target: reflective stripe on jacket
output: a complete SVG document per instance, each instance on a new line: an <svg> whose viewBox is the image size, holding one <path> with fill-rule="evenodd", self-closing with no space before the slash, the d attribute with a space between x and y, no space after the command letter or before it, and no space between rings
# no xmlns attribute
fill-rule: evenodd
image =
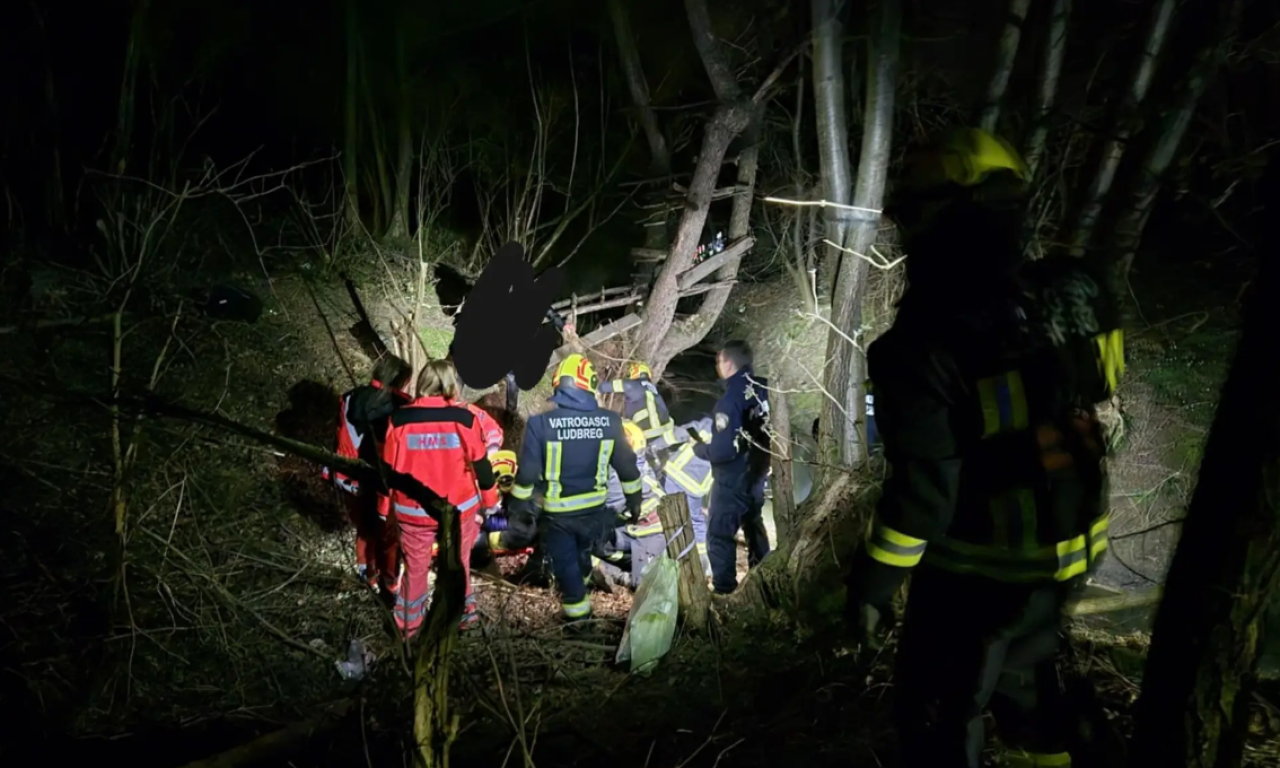
<svg viewBox="0 0 1280 768"><path fill-rule="evenodd" d="M713 479L710 462L697 456L695 450L698 443L689 436L677 452L663 466L664 476L678 486L688 495L699 498L705 497L710 491L713 484ZM712 424L710 418L705 418L677 428L677 436L681 437L681 433L698 432L704 445L712 440Z"/></svg>
<svg viewBox="0 0 1280 768"><path fill-rule="evenodd" d="M484 409L473 403L465 403L465 407L476 417L477 425L485 444L487 455L491 457L495 453L501 449L504 441L504 434L503 430L496 420Z"/></svg>
<svg viewBox="0 0 1280 768"><path fill-rule="evenodd" d="M378 381L372 381L367 385L354 388L341 396L339 402L339 422L337 430L336 453L345 458L360 459L374 466L378 464L378 444L385 435L387 420L393 411L407 404L410 399L401 393L387 390ZM332 478L336 485L343 490L352 493L359 493L359 482L336 471L326 474L326 480Z"/></svg>
<svg viewBox="0 0 1280 768"><path fill-rule="evenodd" d="M637 466L641 475L643 500L641 506L642 518L627 526L627 531L636 537L662 531L657 511L660 501L664 493L645 457L637 454ZM605 507L621 515L625 510L625 495L616 471L610 470Z"/></svg>
<svg viewBox="0 0 1280 768"><path fill-rule="evenodd" d="M621 417L615 412L600 408L594 396L580 390L558 389L552 399L558 407L529 419L522 443L522 450L511 498L520 501L532 500L536 490L542 494L542 510L551 513L570 513L603 506L606 500L610 467L617 472L625 496L640 495L642 486L635 455L625 439Z"/></svg>
<svg viewBox="0 0 1280 768"><path fill-rule="evenodd" d="M620 393L624 395L623 415L641 428L647 440L649 449L659 450L677 444L674 422L670 416L664 399L654 384L646 377L639 379L618 379L600 383L599 390L600 394Z"/></svg>

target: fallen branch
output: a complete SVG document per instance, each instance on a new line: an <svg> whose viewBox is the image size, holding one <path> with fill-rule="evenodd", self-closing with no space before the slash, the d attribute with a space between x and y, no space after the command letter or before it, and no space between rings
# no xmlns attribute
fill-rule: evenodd
<svg viewBox="0 0 1280 768"><path fill-rule="evenodd" d="M1156 604L1163 598L1163 588L1158 586L1147 591L1102 597L1084 598L1067 603L1063 609L1063 614L1071 617L1109 613Z"/></svg>
<svg viewBox="0 0 1280 768"><path fill-rule="evenodd" d="M352 705L352 700L345 700L329 707L325 711L315 717L285 727L216 755L186 764L183 768L233 768L261 762L271 757L278 757L303 745L317 733L333 725L345 715Z"/></svg>
<svg viewBox="0 0 1280 768"><path fill-rule="evenodd" d="M85 316L73 318L47 319L39 320L29 325L17 325L0 327L0 335L7 335L29 330L41 330L85 325L96 324L113 321L115 313L96 316Z"/></svg>

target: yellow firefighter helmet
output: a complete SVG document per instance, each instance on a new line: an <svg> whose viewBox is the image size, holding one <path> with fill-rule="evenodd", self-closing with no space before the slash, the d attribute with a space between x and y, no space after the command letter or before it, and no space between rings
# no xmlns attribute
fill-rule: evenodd
<svg viewBox="0 0 1280 768"><path fill-rule="evenodd" d="M643 376L652 378L652 373L650 368L647 364L640 362L632 362L628 368L628 379L638 379Z"/></svg>
<svg viewBox="0 0 1280 768"><path fill-rule="evenodd" d="M642 429L636 424L629 420L623 420L624 433L628 443L634 452L638 454L644 450L647 444L647 440Z"/></svg>
<svg viewBox="0 0 1280 768"><path fill-rule="evenodd" d="M517 457L514 451L508 450L499 450L493 454L490 461L496 478L499 489L503 492L509 492L513 485L517 468Z"/></svg>
<svg viewBox="0 0 1280 768"><path fill-rule="evenodd" d="M597 390L598 378L593 365L584 355L574 353L565 358L557 370L555 381L555 386L563 386L567 383L577 388L594 394Z"/></svg>

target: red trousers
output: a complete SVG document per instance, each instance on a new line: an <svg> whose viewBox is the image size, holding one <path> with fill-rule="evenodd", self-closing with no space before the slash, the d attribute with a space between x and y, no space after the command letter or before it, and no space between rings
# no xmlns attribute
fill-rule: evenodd
<svg viewBox="0 0 1280 768"><path fill-rule="evenodd" d="M412 638L420 629L428 608L429 578L433 555L432 549L437 537L438 529L434 523L426 525L400 522L397 526L400 557L404 565L404 572L395 594L393 616L397 626L407 639ZM470 553L480 532L480 524L474 515L464 514L461 527L461 560L464 573L466 596L466 614L474 614L475 608L470 573Z"/></svg>
<svg viewBox="0 0 1280 768"><path fill-rule="evenodd" d="M346 512L356 530L355 545L355 563L363 568L365 577L370 584L376 584L380 576L388 580L394 580L398 571L397 556L394 538L387 535L385 523L379 519L376 507L376 496L355 494L340 490Z"/></svg>

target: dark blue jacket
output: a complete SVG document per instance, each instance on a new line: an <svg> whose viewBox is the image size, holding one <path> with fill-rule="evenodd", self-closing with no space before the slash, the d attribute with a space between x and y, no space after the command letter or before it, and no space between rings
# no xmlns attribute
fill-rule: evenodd
<svg viewBox="0 0 1280 768"><path fill-rule="evenodd" d="M625 438L621 417L615 412L600 408L593 394L570 388L556 389L552 400L558 407L528 419L518 469L510 497L518 505L530 504L537 490L542 496L542 509L549 513L571 513L604 506L607 494L608 467L612 467L617 473L629 507L638 512L641 504L642 482L635 455Z"/></svg>
<svg viewBox="0 0 1280 768"><path fill-rule="evenodd" d="M600 394L620 393L624 395L623 415L641 428L645 435L648 447L659 450L673 446L678 442L674 432L674 424L664 399L654 384L646 376L636 379L617 379L600 383L599 390Z"/></svg>
<svg viewBox="0 0 1280 768"><path fill-rule="evenodd" d="M769 414L767 379L755 376L750 366L736 373L727 380L725 393L717 403L713 412L713 430L711 442L705 446L699 445L695 452L699 457L708 460L719 474L750 472L753 478L761 477L768 471L770 440L765 428Z"/></svg>

